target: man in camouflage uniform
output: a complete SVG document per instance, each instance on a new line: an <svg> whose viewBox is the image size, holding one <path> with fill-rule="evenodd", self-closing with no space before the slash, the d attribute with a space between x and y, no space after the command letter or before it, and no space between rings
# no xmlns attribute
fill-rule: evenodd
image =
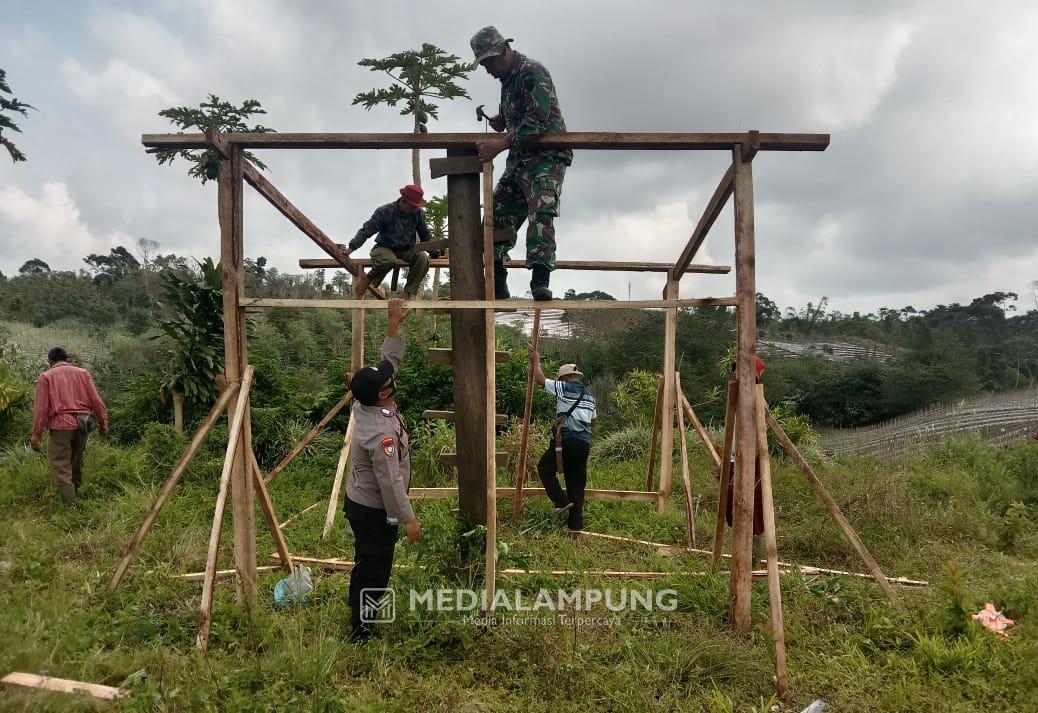
<svg viewBox="0 0 1038 713"><path fill-rule="evenodd" d="M403 297L410 299L417 297L429 268L429 259L439 257L439 251L426 252L418 248L416 233L420 242L426 242L432 239L422 208L426 205L423 190L418 185L407 185L400 189L400 198L377 208L370 219L360 228L348 246L338 244L348 255L360 248L372 235L379 234L370 253L372 265L366 277L363 272L358 275L356 289L358 295L364 295L369 282L378 286L387 274L397 266L400 259L409 265Z"/></svg>
<svg viewBox="0 0 1038 713"><path fill-rule="evenodd" d="M535 300L549 300L553 295L548 288L551 271L555 268L556 246L554 220L559 214L560 192L566 169L572 163L572 151L568 149L542 150L524 150L522 144L543 134L565 132L566 128L550 74L542 64L513 50L495 27L489 25L476 33L469 42L476 58L472 68L481 65L492 76L501 81L500 113L488 120L496 132L507 132L503 138L494 137L479 143L480 157L487 160L506 148L509 152L504 171L494 192L495 298L508 298L507 273L504 264L508 251L516 245L518 227L527 220L527 267L532 270L531 289Z"/></svg>

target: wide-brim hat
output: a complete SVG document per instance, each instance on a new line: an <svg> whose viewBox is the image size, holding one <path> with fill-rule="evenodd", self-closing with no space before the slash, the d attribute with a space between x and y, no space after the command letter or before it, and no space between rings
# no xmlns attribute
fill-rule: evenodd
<svg viewBox="0 0 1038 713"><path fill-rule="evenodd" d="M400 189L400 194L407 202L416 207L420 208L425 207L427 203L424 198L424 191L419 185L409 184Z"/></svg>
<svg viewBox="0 0 1038 713"><path fill-rule="evenodd" d="M576 364L564 364L559 367L558 374L558 378L560 379L565 376L570 375L575 375L582 378L584 375L578 368Z"/></svg>
<svg viewBox="0 0 1038 713"><path fill-rule="evenodd" d="M513 38L506 38L493 26L487 26L478 31L470 40L470 45L475 58L471 66L473 70L477 69L482 61L489 57L502 54L507 47L507 43L512 42Z"/></svg>
<svg viewBox="0 0 1038 713"><path fill-rule="evenodd" d="M391 362L384 360L375 367L364 367L355 372L349 382L349 387L355 398L363 405L374 405L378 400L378 396L383 387L394 376L394 369Z"/></svg>

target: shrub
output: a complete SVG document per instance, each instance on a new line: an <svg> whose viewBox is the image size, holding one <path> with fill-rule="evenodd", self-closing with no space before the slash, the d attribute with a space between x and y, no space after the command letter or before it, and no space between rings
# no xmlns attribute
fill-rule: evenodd
<svg viewBox="0 0 1038 713"><path fill-rule="evenodd" d="M178 432L173 426L159 423L150 423L144 428L144 432L140 442L140 449L147 463L154 466L158 471L169 471L176 465L186 448L187 440L183 434Z"/></svg>
<svg viewBox="0 0 1038 713"><path fill-rule="evenodd" d="M617 385L613 391L611 397L617 416L625 423L643 427L651 427L654 420L659 382L658 374L643 370L634 370L626 375Z"/></svg>
<svg viewBox="0 0 1038 713"><path fill-rule="evenodd" d="M609 434L596 441L591 451L592 462L599 463L609 461L622 461L637 460L647 456L651 442L651 429L643 425L633 425Z"/></svg>

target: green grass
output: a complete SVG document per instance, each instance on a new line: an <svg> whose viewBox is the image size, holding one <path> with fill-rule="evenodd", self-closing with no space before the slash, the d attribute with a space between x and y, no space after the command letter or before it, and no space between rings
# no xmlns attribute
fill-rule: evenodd
<svg viewBox="0 0 1038 713"><path fill-rule="evenodd" d="M72 696L0 691L0 710L297 710L592 711L660 710L765 711L772 694L766 586L754 585L754 633L739 637L726 627L727 579L723 574L691 577L681 573L710 569L699 556L666 556L636 545L566 538L558 529L543 498L529 501L523 522L511 521L511 500L502 500L499 539L510 545L500 567L668 571L666 580L620 583L576 575L560 583L567 587L604 586L677 590L679 607L663 624L624 614L618 627L506 626L486 629L462 623L453 615L424 620L402 615L378 640L361 646L344 643L348 574L315 573L316 591L308 605L275 611L271 600L278 573L261 575L259 600L250 612L236 605L231 582L218 585L210 650L206 657L193 648L200 587L169 576L203 568L222 447L214 439L188 473L161 515L116 595L103 593L112 570L167 474L172 445L153 442L132 451L92 442L81 504L67 511L58 504L44 459L23 449L0 454L0 559L12 563L0 573L0 672L25 671L132 688L134 697L115 706ZM836 711L1035 711L1038 698L1038 568L1035 561L1038 448L991 451L975 443L954 443L907 464L850 458L818 464L818 472L887 573L931 581L929 589L899 591L910 613L898 616L873 583L851 578L783 577L787 649L796 712L820 696ZM859 571L865 570L791 463L774 461L780 556L785 560ZM454 586L468 575L457 567L452 501L420 501L423 543L398 546L398 563L426 566L393 573L396 588ZM683 494L677 486L671 511L660 516L646 503L590 502L587 508L587 529L674 544L684 542ZM333 442L282 474L270 488L281 520L327 497L338 444ZM352 558L352 545L339 520L331 538L320 540L325 508L322 504L285 530L294 553ZM703 547L712 533L716 488L704 454L693 452L693 490L703 495L696 527ZM644 461L595 465L590 487L636 489L645 485ZM1006 642L968 623L962 607L975 611L990 600L1019 622ZM545 576L499 580L499 588L560 587ZM257 511L260 561L274 549ZM445 476L426 471L416 475L416 485L444 484ZM230 522L226 522L221 566L230 566ZM1011 502L1028 502L1028 508L1005 518ZM962 574L948 576L945 564L955 560Z"/></svg>

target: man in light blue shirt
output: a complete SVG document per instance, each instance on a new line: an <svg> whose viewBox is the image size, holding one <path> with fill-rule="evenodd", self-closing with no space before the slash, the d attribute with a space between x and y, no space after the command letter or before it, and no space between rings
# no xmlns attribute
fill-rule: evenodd
<svg viewBox="0 0 1038 713"><path fill-rule="evenodd" d="M561 365L557 380L546 379L541 368L539 354L531 349L530 358L535 381L556 398L556 422L551 442L538 464L538 473L557 515L568 511L568 529L583 530L583 508L587 478L587 466L590 450L592 425L597 416L595 399L580 380L583 376L574 363ZM557 475L560 460L566 486L565 492L561 489ZM562 458L557 458L557 450L560 446ZM561 436L556 432L561 428Z"/></svg>

